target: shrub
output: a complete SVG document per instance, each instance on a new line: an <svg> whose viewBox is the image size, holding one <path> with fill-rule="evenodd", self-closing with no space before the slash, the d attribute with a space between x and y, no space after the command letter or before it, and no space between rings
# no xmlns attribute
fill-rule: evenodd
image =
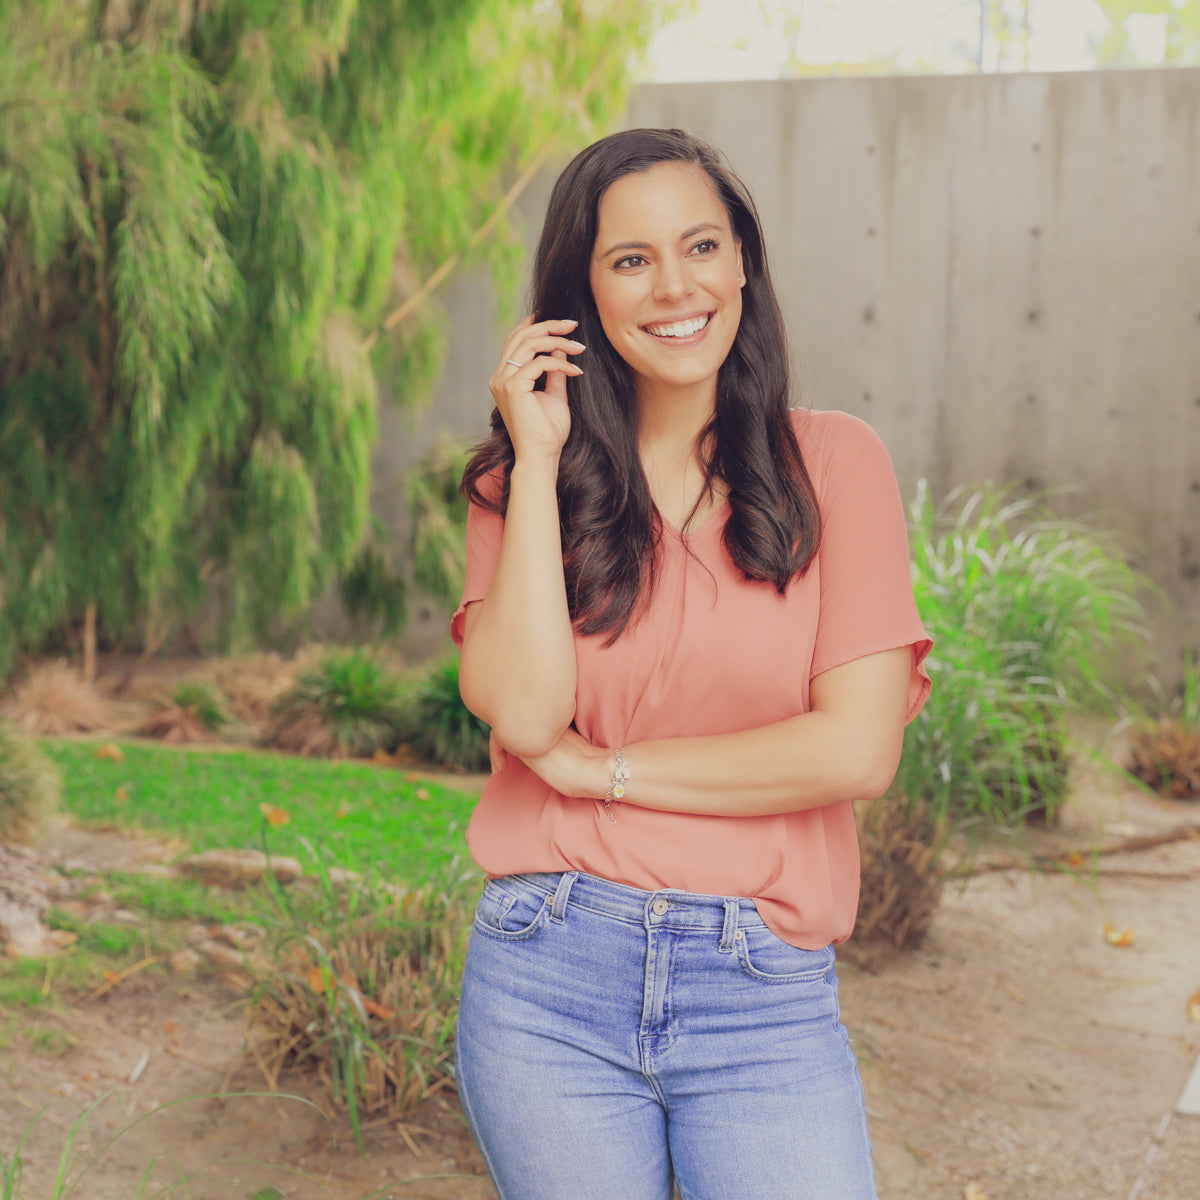
<svg viewBox="0 0 1200 1200"><path fill-rule="evenodd" d="M53 764L39 752L33 740L6 721L0 721L0 840L20 840L28 836L39 820L56 807L59 791L59 776Z"/></svg>
<svg viewBox="0 0 1200 1200"><path fill-rule="evenodd" d="M108 703L92 684L86 681L65 660L59 659L35 664L28 667L3 706L3 715L27 732L41 736L59 736L72 733L97 731L108 727L111 723Z"/></svg>
<svg viewBox="0 0 1200 1200"><path fill-rule="evenodd" d="M398 891L362 880L335 890L328 872L321 866L319 895L306 903L273 889L286 922L252 988L251 1011L264 1035L255 1042L255 1055L272 1090L286 1068L315 1071L358 1135L362 1117L377 1114L402 1120L435 1091L453 1084L453 1033L457 1017L458 992L470 912L466 879Z"/></svg>
<svg viewBox="0 0 1200 1200"><path fill-rule="evenodd" d="M394 744L402 706L400 680L361 651L348 651L326 655L315 666L300 673L292 687L275 704L275 723L266 740L278 748L303 755L334 757L370 755L376 749Z"/></svg>
<svg viewBox="0 0 1200 1200"><path fill-rule="evenodd" d="M205 741L222 730L230 720L215 686L201 680L189 680L179 684L172 693L170 699L159 701L155 711L140 729L141 734L174 743Z"/></svg>
<svg viewBox="0 0 1200 1200"><path fill-rule="evenodd" d="M1067 765L1063 715L1114 699L1124 648L1143 634L1138 593L1144 583L1109 538L1084 523L1050 516L1044 498L1014 499L1010 493L992 490L954 494L936 511L923 484L911 509L914 589L922 616L937 641L928 666L935 683L929 703L908 729L896 787L908 800L928 805L934 819L1011 822L1034 814L1052 820L1065 797Z"/></svg>
<svg viewBox="0 0 1200 1200"><path fill-rule="evenodd" d="M489 766L489 727L466 707L459 692L459 659L454 655L440 663L415 685L410 701L403 736L415 754L427 762L462 771L483 771Z"/></svg>

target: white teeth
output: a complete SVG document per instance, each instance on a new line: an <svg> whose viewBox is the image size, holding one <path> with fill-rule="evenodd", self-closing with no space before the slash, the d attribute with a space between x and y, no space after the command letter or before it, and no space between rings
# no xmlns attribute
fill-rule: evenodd
<svg viewBox="0 0 1200 1200"><path fill-rule="evenodd" d="M645 327L648 332L657 337L672 337L681 338L691 336L706 326L710 318L706 315L670 325L649 325Z"/></svg>

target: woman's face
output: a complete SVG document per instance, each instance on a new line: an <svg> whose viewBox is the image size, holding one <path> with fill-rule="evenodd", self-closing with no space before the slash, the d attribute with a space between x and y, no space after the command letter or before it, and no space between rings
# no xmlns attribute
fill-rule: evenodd
<svg viewBox="0 0 1200 1200"><path fill-rule="evenodd" d="M726 211L707 173L695 165L671 162L621 177L606 189L600 203L597 235L591 260L590 284L600 320L608 339L633 372L640 400L684 389L703 389L714 398L717 372L730 351L740 323L743 277L740 243L734 238Z"/></svg>

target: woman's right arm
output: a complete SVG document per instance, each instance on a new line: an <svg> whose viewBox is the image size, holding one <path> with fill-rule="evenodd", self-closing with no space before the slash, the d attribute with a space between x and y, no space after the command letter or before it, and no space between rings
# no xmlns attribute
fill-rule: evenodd
<svg viewBox="0 0 1200 1200"><path fill-rule="evenodd" d="M565 587L557 499L558 462L570 428L565 376L583 373L566 355L582 352L582 345L567 338L575 321L533 322L529 317L507 339L489 386L515 450L500 556L486 597L469 605L464 617L459 689L468 708L489 724L502 747L522 757L537 757L553 747L574 718L576 679L575 649ZM535 390L535 384L544 377L544 390Z"/></svg>

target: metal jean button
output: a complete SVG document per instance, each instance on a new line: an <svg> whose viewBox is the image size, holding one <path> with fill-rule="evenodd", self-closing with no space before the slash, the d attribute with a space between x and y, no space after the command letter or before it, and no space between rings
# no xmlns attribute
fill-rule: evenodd
<svg viewBox="0 0 1200 1200"><path fill-rule="evenodd" d="M655 915L662 916L668 911L669 905L668 900L661 898L656 898L651 905L651 910Z"/></svg>

